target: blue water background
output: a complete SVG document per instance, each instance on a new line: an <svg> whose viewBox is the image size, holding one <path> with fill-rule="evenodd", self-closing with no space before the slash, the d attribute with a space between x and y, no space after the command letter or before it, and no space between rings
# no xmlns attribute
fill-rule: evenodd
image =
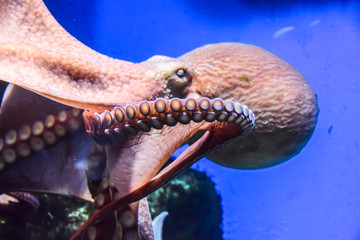
<svg viewBox="0 0 360 240"><path fill-rule="evenodd" d="M217 191L222 195L224 239L290 239L294 240L313 239L360 239L360 159L359 155L360 79L360 5L357 1L243 1L237 0L207 1L193 0L161 1L111 0L87 1L73 0L59 1L49 0L45 1L57 19L71 34L90 47L104 54L128 61L139 62L158 54L176 57L205 44L220 42L239 42L257 45L270 51L289 62L306 77L318 95L320 113L317 127L311 140L300 154L287 162L278 166L261 170L247 171L224 168L204 159L193 167L206 171L216 183ZM275 33L284 27L288 31L279 36Z"/></svg>

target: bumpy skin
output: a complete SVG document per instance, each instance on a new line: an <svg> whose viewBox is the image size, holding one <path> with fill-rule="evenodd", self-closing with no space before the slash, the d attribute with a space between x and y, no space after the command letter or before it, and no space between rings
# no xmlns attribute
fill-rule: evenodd
<svg viewBox="0 0 360 240"><path fill-rule="evenodd" d="M224 98L240 102L250 107L256 115L256 124L255 128L245 141L233 142L212 154L209 159L226 166L236 168L261 168L271 166L283 162L298 153L305 145L310 138L315 127L319 110L316 95L305 78L290 65L273 54L259 47L236 43L223 43L203 46L180 57L192 63L193 72L193 83L189 89L189 93L196 92L203 96Z"/></svg>
<svg viewBox="0 0 360 240"><path fill-rule="evenodd" d="M219 149L211 155L210 159L226 166L238 168L259 168L273 165L283 161L299 152L311 136L316 122L318 111L316 96L304 78L287 63L261 48L237 43L225 43L204 46L175 59L163 56L155 56L142 63L134 63L113 59L97 53L83 45L67 33L54 19L40 0L26 0L20 1L0 0L0 79L13 83L61 103L87 111L101 113L107 110L111 111L114 107L154 100L159 97L168 98L176 97L183 98L192 97L198 100L202 97L226 99L248 105L257 115L255 132L247 139L240 142L233 142L225 148ZM116 141L106 146L107 172L111 185L115 186L121 196L125 196L151 180L175 150L200 130L208 130L212 148L238 136L244 136L244 129L225 122L208 122L204 121L199 123L191 122L185 125L167 126L138 134L127 141ZM188 154L193 158L200 157L193 154ZM0 137L5 137L6 132L2 132Z"/></svg>

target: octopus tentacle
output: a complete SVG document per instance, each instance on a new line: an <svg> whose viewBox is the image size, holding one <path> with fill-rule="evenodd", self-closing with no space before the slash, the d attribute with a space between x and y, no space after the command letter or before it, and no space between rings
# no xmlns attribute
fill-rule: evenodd
<svg viewBox="0 0 360 240"><path fill-rule="evenodd" d="M108 215L102 220L97 222L92 226L87 229L86 236L89 239L111 239L115 231L117 223L116 218L112 215ZM97 190L97 194L94 200L92 215L101 209L107 204L111 201L113 193L117 190L113 187L111 187L107 178L104 178L100 183Z"/></svg>
<svg viewBox="0 0 360 240"><path fill-rule="evenodd" d="M92 140L84 130L84 123L81 110L71 108L54 102L44 98L36 94L10 84L5 92L0 111L0 139L1 143L0 150L0 193L7 193L13 191L39 191L56 193L61 194L70 194L85 199L90 200L90 196L86 184L85 171L80 164L88 163L85 158L90 146L87 146Z"/></svg>
<svg viewBox="0 0 360 240"><path fill-rule="evenodd" d="M31 124L25 124L16 129L9 129L2 137L0 134L0 171L5 170L18 161L23 158L27 158L32 154L41 151L46 148L51 146L62 139L65 139L68 135L77 131L82 130L83 124L81 117L81 110L77 109L72 109L68 110L62 110L57 115L49 114L44 119L36 121Z"/></svg>
<svg viewBox="0 0 360 240"><path fill-rule="evenodd" d="M144 62L137 63L111 58L96 52L75 39L61 27L48 10L42 0L24 0L20 1L0 0L0 79L21 86L46 97L70 106L78 108L97 108L120 103L137 101L156 96L169 96L186 94L185 88L190 84L192 76L191 67L187 61L180 60L162 56L155 56ZM130 89L138 89L142 90L128 94ZM97 94L100 90L106 92L106 96Z"/></svg>
<svg viewBox="0 0 360 240"><path fill-rule="evenodd" d="M144 236L148 240L153 239L151 219L146 198L130 205L124 206L116 210L113 215L108 215L88 228L85 234L86 238L95 240L98 239L137 239L134 237L141 233L139 232L144 232ZM112 201L120 198L121 196L115 187L111 185L107 178L104 178L99 185L98 189L98 193L94 200L93 211L92 215L94 214Z"/></svg>
<svg viewBox="0 0 360 240"><path fill-rule="evenodd" d="M158 98L153 101L143 101L137 104L128 104L124 106L116 106L111 111L107 110L101 113L93 112L89 110L83 113L86 125L86 129L91 136L100 144L106 144L116 139L120 139L126 141L129 137L137 135L138 131L149 132L153 128L158 129L162 129L165 125L170 126L174 126L179 122L185 125L191 121L198 122L206 121L211 122L215 121L232 123L241 127L247 132L250 132L255 123L255 115L247 106L230 100L224 100L219 98L211 99L205 97L198 99L190 97L184 99L174 98L170 99Z"/></svg>

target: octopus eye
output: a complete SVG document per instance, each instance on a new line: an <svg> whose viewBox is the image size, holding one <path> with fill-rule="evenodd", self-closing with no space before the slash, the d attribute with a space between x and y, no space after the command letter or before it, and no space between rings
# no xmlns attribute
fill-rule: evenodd
<svg viewBox="0 0 360 240"><path fill-rule="evenodd" d="M186 75L186 71L183 69L179 69L176 71L176 75L181 78L185 76Z"/></svg>

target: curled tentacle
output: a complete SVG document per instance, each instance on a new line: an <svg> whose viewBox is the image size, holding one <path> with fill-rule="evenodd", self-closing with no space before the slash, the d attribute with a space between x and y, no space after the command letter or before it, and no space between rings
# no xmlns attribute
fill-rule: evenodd
<svg viewBox="0 0 360 240"><path fill-rule="evenodd" d="M170 126L174 126L179 122L184 125L190 123L190 121L199 122L205 121L210 122L216 121L232 123L243 128L245 132L250 132L254 125L255 121L255 115L247 106L239 103L228 100L223 100L219 98L211 99L205 97L198 99L190 98L183 99L175 98L170 99L158 98L153 101L143 101L137 104L128 104L124 106L116 106L111 110L107 110L101 113L86 111L83 114L88 132L98 143L103 144L109 143L116 139L120 139L125 141L131 136L136 136L139 131L148 132L153 128L158 129L162 129L165 125Z"/></svg>

